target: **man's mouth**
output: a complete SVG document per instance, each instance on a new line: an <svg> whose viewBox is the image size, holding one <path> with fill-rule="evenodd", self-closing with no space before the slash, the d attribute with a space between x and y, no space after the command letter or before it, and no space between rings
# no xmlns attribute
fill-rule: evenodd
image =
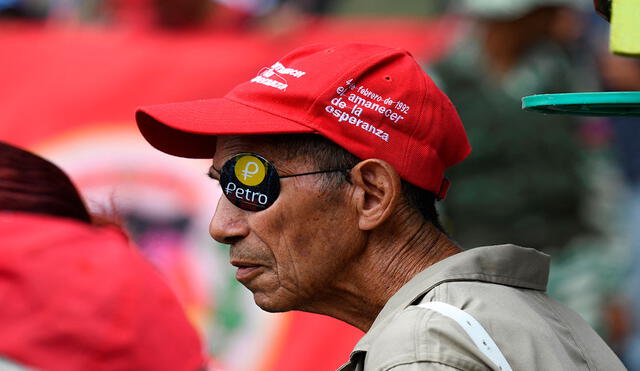
<svg viewBox="0 0 640 371"><path fill-rule="evenodd" d="M258 264L246 262L240 262L232 261L231 264L238 268L236 274L236 279L241 282L249 280L259 274L263 266Z"/></svg>

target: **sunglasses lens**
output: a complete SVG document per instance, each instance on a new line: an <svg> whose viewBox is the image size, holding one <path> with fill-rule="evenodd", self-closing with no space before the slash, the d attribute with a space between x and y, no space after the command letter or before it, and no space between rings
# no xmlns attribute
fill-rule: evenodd
<svg viewBox="0 0 640 371"><path fill-rule="evenodd" d="M236 206L242 209L252 211L260 211L265 209L272 205L276 200L280 191L280 186L279 177L274 167L264 158L256 154L246 153L242 153L233 157L224 164L221 170L220 179L220 183L222 187L223 193L228 200Z"/></svg>

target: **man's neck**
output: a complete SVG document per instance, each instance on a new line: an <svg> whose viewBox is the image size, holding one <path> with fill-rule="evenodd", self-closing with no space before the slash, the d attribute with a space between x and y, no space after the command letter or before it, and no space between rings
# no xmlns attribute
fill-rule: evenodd
<svg viewBox="0 0 640 371"><path fill-rule="evenodd" d="M408 221L404 226L414 226L414 228L406 227L392 231L378 231L370 236L362 255L352 264L344 270L344 275L335 279L336 285L327 291L327 295L323 297L311 307L300 309L307 311L328 315L348 323L366 332L371 326L386 303L401 287L426 268L462 250L445 235L429 223L412 223ZM390 241L388 237L396 238Z"/></svg>

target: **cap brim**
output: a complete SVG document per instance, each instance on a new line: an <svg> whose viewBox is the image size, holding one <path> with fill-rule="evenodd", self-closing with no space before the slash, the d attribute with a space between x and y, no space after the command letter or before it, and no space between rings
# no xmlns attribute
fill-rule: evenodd
<svg viewBox="0 0 640 371"><path fill-rule="evenodd" d="M139 129L146 140L157 149L166 153L182 157L193 158L212 158L215 153L216 135L247 135L313 133L317 131L308 127L283 117L224 98L212 99L139 107L136 112L136 119Z"/></svg>

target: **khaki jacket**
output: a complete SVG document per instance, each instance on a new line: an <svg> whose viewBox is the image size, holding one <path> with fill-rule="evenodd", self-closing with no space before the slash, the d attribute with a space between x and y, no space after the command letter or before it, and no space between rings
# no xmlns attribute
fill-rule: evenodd
<svg viewBox="0 0 640 371"><path fill-rule="evenodd" d="M511 245L501 245L476 248L460 253L437 263L417 275L400 289L387 303L369 330L354 348L349 361L339 371L359 371L478 370L500 370L472 341L469 336L457 322L437 312L415 306L421 302L445 302L463 310L479 322L496 344L513 370L624 370L622 363L590 326L578 315L545 294L549 271L549 256L535 250Z"/></svg>

